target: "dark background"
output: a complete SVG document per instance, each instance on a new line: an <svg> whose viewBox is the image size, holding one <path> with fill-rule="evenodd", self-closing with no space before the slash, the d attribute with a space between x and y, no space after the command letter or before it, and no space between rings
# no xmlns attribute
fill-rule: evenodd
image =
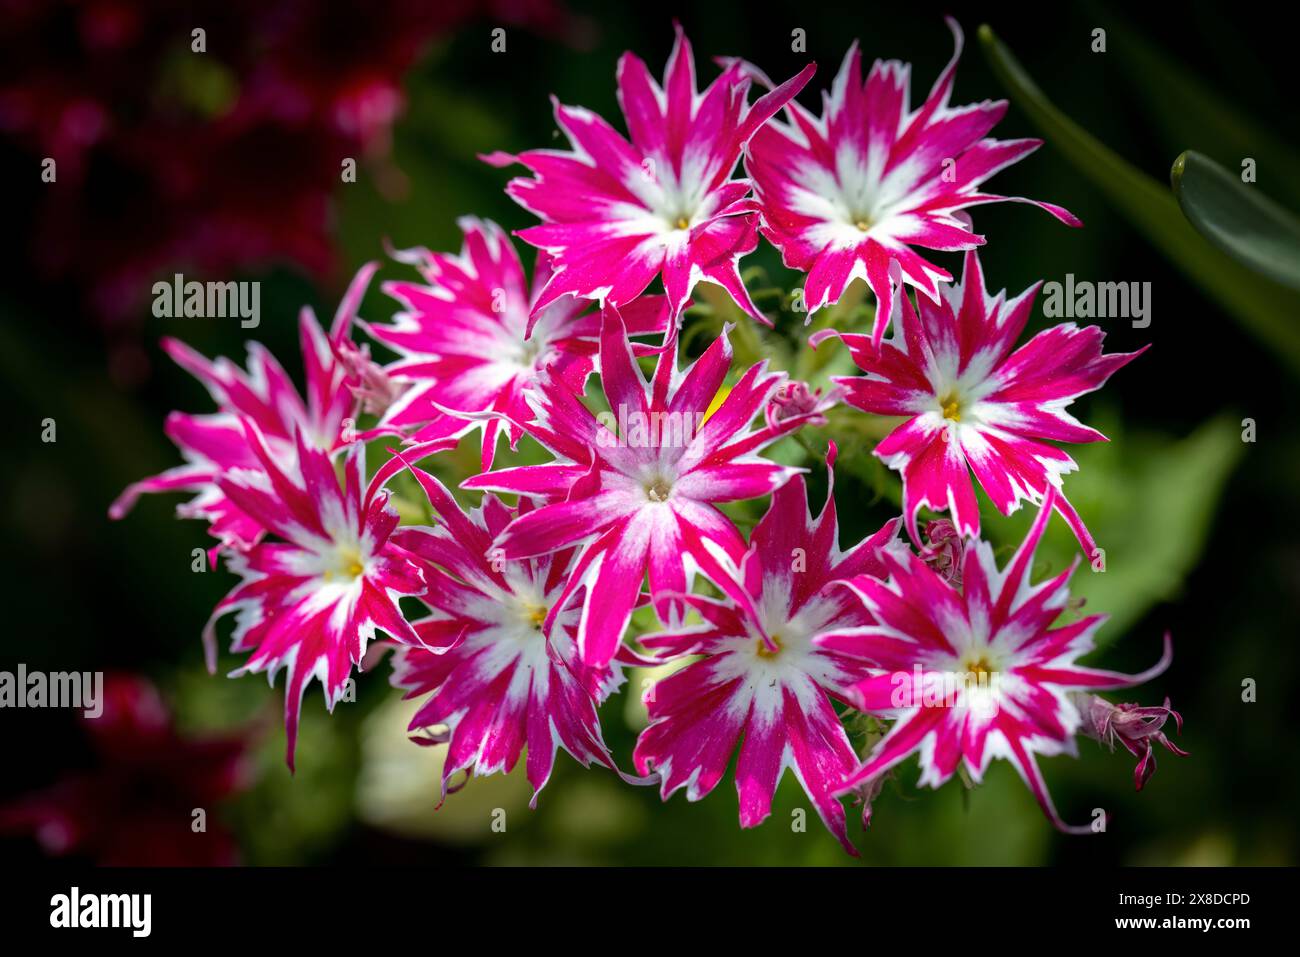
<svg viewBox="0 0 1300 957"><path fill-rule="evenodd" d="M475 160L475 153L554 143L548 93L595 110L621 127L613 83L617 56L630 47L659 73L671 47L674 12L692 40L701 79L717 75L709 56L744 55L780 81L813 58L819 72L800 99L813 107L855 35L865 54L911 61L916 106L952 52L942 13L954 12L967 34L953 102L1004 97L977 44L976 26L990 22L1058 107L1122 156L1163 184L1174 156L1190 146L1236 170L1242 158L1206 129L1207 111L1172 108L1158 90L1179 76L1151 65L1152 50L1229 106L1241 123L1299 150L1293 32L1267 28L1265 13L1203 2L1123 11L1088 4L1033 12L994 4L713 4L698 7L519 4L465 12L444 28L402 4L329 5L324 28L301 35L296 52L327 72L352 58L398 76L407 102L388 143L267 133L238 143L207 171L207 198L178 218L118 156L95 157L75 197L52 203L31 137L0 127L0 164L8 223L0 300L0 394L10 423L0 481L0 574L5 612L0 668L123 670L147 675L161 687L187 734L265 721L254 784L219 810L249 862L848 863L815 820L799 835L783 823L807 801L788 775L767 824L740 832L730 777L698 806L622 785L604 771L583 772L565 754L533 814L517 778L475 782L436 813L402 736L383 669L359 683L359 700L327 719L316 688L307 695L296 780L281 764L280 693L254 677L231 682L204 672L198 632L233 577L190 572L190 550L209 544L201 523L173 520L174 498L152 497L116 525L104 513L124 485L179 461L160 429L169 409L209 410L206 393L156 349L162 334L242 361L245 333L235 321L157 319L148 314L148 286L172 274L262 280L262 326L251 333L299 374L294 318L304 302L328 318L353 269L393 246L457 247L456 216L472 212L517 230L533 221L501 192L506 175ZM1087 228L1072 231L1032 208L1009 204L974 209L989 285L1017 292L1037 279L1151 282L1152 326L1104 320L1110 351L1153 348L1075 410L1114 439L1107 448L1076 450L1083 470L1065 486L1109 553L1106 583L1083 582L1092 610L1117 612L1104 662L1134 671L1155 658L1164 629L1175 635L1173 668L1134 696L1155 705L1165 693L1185 718L1186 759L1160 753L1160 769L1144 793L1133 794L1131 760L1081 740L1081 759L1045 759L1045 773L1065 817L1082 821L1099 805L1114 813L1108 834L1079 840L1054 834L1008 766L968 796L955 781L936 793L917 791L911 765L878 801L873 829L856 840L867 863L1294 864L1299 787L1292 701L1300 557L1300 438L1293 372L1179 272L1051 145L992 180L993 190L1053 201L1080 215ZM78 4L57 5L36 24L6 3L4 89L29 88L55 65L64 87L93 82L113 121L133 122L179 88L220 122L222 104L258 66L248 55L214 76L120 62L121 91L99 74L79 75ZM0 803L94 763L74 716L63 712L0 711ZM183 230L229 204L252 194L250 241L220 253L206 274ZM352 149L366 157L358 183L321 183L326 204L280 209L274 203ZM878 527L892 509L845 480L839 498L846 541ZM149 28L141 49L188 49L186 17L139 4ZM210 22L209 58L240 45L256 17L237 4ZM124 249L154 246L164 230L183 236L149 255L139 284L102 276ZM608 741L626 765L634 738L624 691L601 711ZM1300 168L1260 168L1258 188L1295 210ZM37 859L37 844L21 835L0 840L6 861ZM1014 104L995 136L1036 135ZM1012 541L1026 517L997 521L983 510L992 537ZM186 156L187 143L164 137L155 145L159 164ZM361 315L382 320L393 310L374 284ZM765 244L755 257L789 288L796 284ZM411 787L406 806L374 798L398 778ZM507 836L487 830L491 807L509 809ZM490 30L507 26L507 53L490 52ZM58 443L40 443L40 421L57 419ZM790 52L790 30L807 30L807 55ZM1108 29L1107 53L1090 52L1093 28ZM1257 421L1257 442L1239 441L1243 417ZM1242 703L1243 679L1258 682L1257 702ZM1050 544L1064 562L1070 543L1058 535ZM295 236L320 231L319 248Z"/></svg>

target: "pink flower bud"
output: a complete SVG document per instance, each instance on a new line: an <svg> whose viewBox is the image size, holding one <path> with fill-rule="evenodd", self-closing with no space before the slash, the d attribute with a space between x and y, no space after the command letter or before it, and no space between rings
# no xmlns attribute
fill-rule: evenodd
<svg viewBox="0 0 1300 957"><path fill-rule="evenodd" d="M1162 706L1141 706L1135 703L1114 704L1098 696L1082 696L1083 733L1113 751L1117 743L1123 746L1139 759L1135 772L1135 788L1140 791L1155 772L1156 762L1153 744L1158 743L1173 753L1184 757L1187 753L1168 740L1162 729L1168 719L1172 717L1181 734L1182 716L1171 708L1167 697Z"/></svg>
<svg viewBox="0 0 1300 957"><path fill-rule="evenodd" d="M782 385L768 402L765 412L766 421L770 427L796 416L812 413L820 413L835 403L831 396L823 396L822 390L812 391L807 383L797 380L791 380Z"/></svg>
<svg viewBox="0 0 1300 957"><path fill-rule="evenodd" d="M854 806L861 805L861 815L863 830L867 829L871 823L873 808L873 802L882 790L887 775L881 775L858 784L849 792Z"/></svg>
<svg viewBox="0 0 1300 957"><path fill-rule="evenodd" d="M363 344L359 346L348 339L338 343L339 358L346 372L346 384L362 405L363 411L381 416L405 389L404 385L396 381L371 359L368 346Z"/></svg>
<svg viewBox="0 0 1300 957"><path fill-rule="evenodd" d="M958 588L961 584L961 563L963 551L963 544L961 536L952 522L946 519L941 519L928 522L925 527L926 547L922 550L921 557L930 567L946 581Z"/></svg>

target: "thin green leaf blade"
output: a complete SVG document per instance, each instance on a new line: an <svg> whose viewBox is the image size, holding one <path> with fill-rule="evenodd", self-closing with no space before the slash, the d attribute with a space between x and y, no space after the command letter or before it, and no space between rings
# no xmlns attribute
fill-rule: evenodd
<svg viewBox="0 0 1300 957"><path fill-rule="evenodd" d="M1199 233L1221 250L1246 266L1294 289L1300 290L1300 223L1282 208L1199 152L1187 150L1177 158L1171 171L1171 185L1182 212Z"/></svg>

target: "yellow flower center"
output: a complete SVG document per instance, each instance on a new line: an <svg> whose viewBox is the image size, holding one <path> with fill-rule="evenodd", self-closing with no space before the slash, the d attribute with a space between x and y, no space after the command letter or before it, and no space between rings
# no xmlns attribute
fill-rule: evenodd
<svg viewBox="0 0 1300 957"><path fill-rule="evenodd" d="M685 230L689 228L689 220L683 216L679 216L676 222L676 228L680 230Z"/></svg>
<svg viewBox="0 0 1300 957"><path fill-rule="evenodd" d="M526 619L533 629L540 631L546 618L548 611L545 606L537 605L529 607L526 612Z"/></svg>
<svg viewBox="0 0 1300 957"><path fill-rule="evenodd" d="M966 673L973 675L976 683L986 683L993 672L993 669L986 656L981 656L973 662L968 662L966 666Z"/></svg>
<svg viewBox="0 0 1300 957"><path fill-rule="evenodd" d="M868 217L863 217L856 220L855 225L858 230L865 233L870 229L873 224L872 220Z"/></svg>
<svg viewBox="0 0 1300 957"><path fill-rule="evenodd" d="M332 569L327 569L321 574L324 581L333 581L336 574L341 578L347 580L354 580L363 576L365 572L365 567L359 550L355 548L344 548L339 551L337 565Z"/></svg>
<svg viewBox="0 0 1300 957"><path fill-rule="evenodd" d="M782 649L781 642L781 636L777 633L773 633L769 636L776 648L769 647L768 643L761 638L758 641L757 653L760 658L767 659L771 659L779 655Z"/></svg>
<svg viewBox="0 0 1300 957"><path fill-rule="evenodd" d="M956 422L961 421L961 404L956 394L951 392L940 400L942 414L944 418Z"/></svg>

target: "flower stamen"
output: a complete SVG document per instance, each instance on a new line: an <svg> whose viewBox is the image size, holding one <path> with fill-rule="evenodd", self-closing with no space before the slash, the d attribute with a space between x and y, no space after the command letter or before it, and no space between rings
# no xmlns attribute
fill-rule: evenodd
<svg viewBox="0 0 1300 957"><path fill-rule="evenodd" d="M366 567L359 549L349 546L340 548L333 566L325 568L321 573L321 579L326 582L332 582L336 580L353 581L365 575Z"/></svg>
<svg viewBox="0 0 1300 957"><path fill-rule="evenodd" d="M993 672L993 669L986 656L982 656L972 662L968 662L966 666L966 673L972 675L977 683L982 684L987 683Z"/></svg>
<svg viewBox="0 0 1300 957"><path fill-rule="evenodd" d="M658 503L666 502L672 494L672 486L668 481L662 478L658 478L646 487L646 493L649 500Z"/></svg>
<svg viewBox="0 0 1300 957"><path fill-rule="evenodd" d="M941 413L945 419L955 422L960 422L962 409L960 401L955 392L950 392L940 400Z"/></svg>

